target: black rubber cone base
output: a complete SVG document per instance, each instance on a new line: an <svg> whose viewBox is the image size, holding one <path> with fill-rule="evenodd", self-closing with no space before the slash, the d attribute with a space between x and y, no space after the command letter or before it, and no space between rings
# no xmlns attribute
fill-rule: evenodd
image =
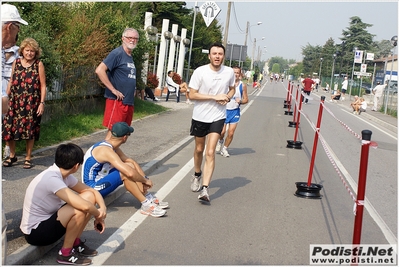
<svg viewBox="0 0 399 267"><path fill-rule="evenodd" d="M290 101L285 100L284 99L284 104L286 104Z"/></svg>
<svg viewBox="0 0 399 267"><path fill-rule="evenodd" d="M294 113L291 111L285 111L285 113L283 114L288 115L292 115Z"/></svg>
<svg viewBox="0 0 399 267"><path fill-rule="evenodd" d="M301 145L302 145L303 142L299 141L287 140L287 148L302 149Z"/></svg>
<svg viewBox="0 0 399 267"><path fill-rule="evenodd" d="M309 187L307 182L296 182L297 189L295 193L295 196L305 198L320 199L321 197L320 191L323 187L322 185L311 183Z"/></svg>
<svg viewBox="0 0 399 267"><path fill-rule="evenodd" d="M284 104L284 108L291 108L291 105L289 104Z"/></svg>
<svg viewBox="0 0 399 267"><path fill-rule="evenodd" d="M296 127L297 122L291 121L289 121L289 125L287 126L292 127Z"/></svg>

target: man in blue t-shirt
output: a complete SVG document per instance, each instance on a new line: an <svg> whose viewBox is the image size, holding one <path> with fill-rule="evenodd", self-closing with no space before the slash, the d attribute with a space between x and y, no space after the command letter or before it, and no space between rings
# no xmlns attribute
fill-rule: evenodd
<svg viewBox="0 0 399 267"><path fill-rule="evenodd" d="M108 128L106 139L108 139L111 135L111 130L114 123L124 121L130 126L133 118L134 108L134 96L136 85L136 68L131 53L138 43L139 37L139 33L134 28L126 28L122 35L122 45L111 52L99 65L95 71L101 81L106 86L105 93L106 103L103 121L103 126Z"/></svg>

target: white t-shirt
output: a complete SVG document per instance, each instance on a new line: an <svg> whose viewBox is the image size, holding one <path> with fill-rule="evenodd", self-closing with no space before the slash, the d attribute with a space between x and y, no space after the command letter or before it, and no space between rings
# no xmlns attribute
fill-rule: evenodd
<svg viewBox="0 0 399 267"><path fill-rule="evenodd" d="M344 80L342 83L342 89L345 89L346 90L348 86L348 80Z"/></svg>
<svg viewBox="0 0 399 267"><path fill-rule="evenodd" d="M26 191L23 207L23 213L20 228L24 234L30 234L32 229L36 229L40 222L44 221L51 217L65 202L58 197L55 193L61 189L68 187L74 187L78 181L73 175L70 175L63 180L60 170L54 163L52 166L42 172L31 181Z"/></svg>
<svg viewBox="0 0 399 267"><path fill-rule="evenodd" d="M222 65L219 71L214 71L210 68L210 64L198 67L194 72L190 80L189 87L196 90L201 94L210 95L227 94L229 90L229 87L234 87L235 79L233 68ZM196 100L194 106L192 118L197 121L209 123L226 118L226 106L219 104L215 101L208 101Z"/></svg>
<svg viewBox="0 0 399 267"><path fill-rule="evenodd" d="M367 106L367 101L362 101L361 104L361 108L365 110L366 110Z"/></svg>

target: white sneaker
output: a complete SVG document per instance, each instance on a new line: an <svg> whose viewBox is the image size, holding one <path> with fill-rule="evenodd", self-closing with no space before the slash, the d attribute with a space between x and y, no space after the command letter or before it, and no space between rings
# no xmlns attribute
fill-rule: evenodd
<svg viewBox="0 0 399 267"><path fill-rule="evenodd" d="M169 207L169 203L167 202L161 201L156 197L154 196L150 193L149 193L144 197L150 201L159 206L160 208L165 209Z"/></svg>
<svg viewBox="0 0 399 267"><path fill-rule="evenodd" d="M203 201L210 202L209 194L208 189L209 188L204 187L201 191L200 196L199 194L198 199Z"/></svg>
<svg viewBox="0 0 399 267"><path fill-rule="evenodd" d="M162 209L157 205L151 202L149 205L142 205L140 211L141 213L145 215L149 215L155 217L161 217L165 215L166 213L166 211Z"/></svg>
<svg viewBox="0 0 399 267"><path fill-rule="evenodd" d="M223 157L229 157L230 156L226 148L224 146L220 153Z"/></svg>
<svg viewBox="0 0 399 267"><path fill-rule="evenodd" d="M197 192L199 191L201 186L200 184L201 174L200 176L196 176L194 174L191 180L191 185L190 187L192 192Z"/></svg>
<svg viewBox="0 0 399 267"><path fill-rule="evenodd" d="M156 97L152 100L155 101L161 101Z"/></svg>
<svg viewBox="0 0 399 267"><path fill-rule="evenodd" d="M342 97L342 101L345 100L345 97Z"/></svg>
<svg viewBox="0 0 399 267"><path fill-rule="evenodd" d="M162 208L160 209L165 209L169 208L169 203L164 201L161 201L157 198L153 198L153 200L152 200L154 204L158 205L158 207Z"/></svg>
<svg viewBox="0 0 399 267"><path fill-rule="evenodd" d="M220 152L224 142L224 139L220 140L218 140L216 148L216 152Z"/></svg>

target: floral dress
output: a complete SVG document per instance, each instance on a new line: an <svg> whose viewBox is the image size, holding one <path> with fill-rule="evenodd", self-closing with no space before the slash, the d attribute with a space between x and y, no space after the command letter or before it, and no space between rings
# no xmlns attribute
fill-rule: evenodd
<svg viewBox="0 0 399 267"><path fill-rule="evenodd" d="M17 59L13 75L11 78L12 82L11 87L11 92L9 96L9 108L3 119L2 134L3 140L31 140L29 139L39 140L41 116L37 116L37 110L41 101L41 90L39 74L39 60L35 60L31 66L27 67L22 66L21 59Z"/></svg>

